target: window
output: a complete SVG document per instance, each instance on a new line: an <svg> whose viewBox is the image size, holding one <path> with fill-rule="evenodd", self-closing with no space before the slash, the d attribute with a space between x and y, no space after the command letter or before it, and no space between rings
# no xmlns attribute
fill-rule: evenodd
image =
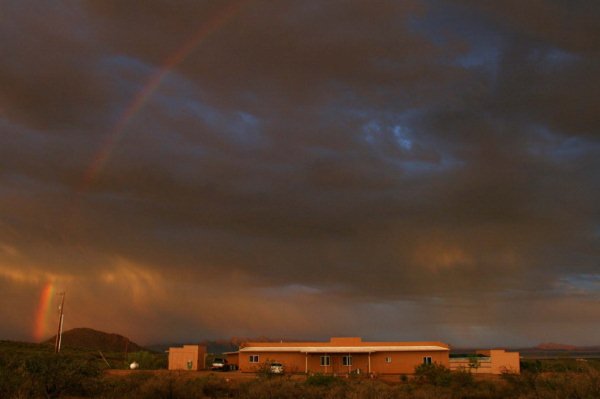
<svg viewBox="0 0 600 399"><path fill-rule="evenodd" d="M430 365L432 364L432 358L428 356L423 358L423 364Z"/></svg>
<svg viewBox="0 0 600 399"><path fill-rule="evenodd" d="M390 363L392 362L392 358L390 357L386 357L385 360L386 363Z"/></svg>
<svg viewBox="0 0 600 399"><path fill-rule="evenodd" d="M258 363L259 361L259 355L249 355L249 362L252 363Z"/></svg>
<svg viewBox="0 0 600 399"><path fill-rule="evenodd" d="M343 356L342 358L342 362L344 366L352 366L352 356L350 355L346 356Z"/></svg>
<svg viewBox="0 0 600 399"><path fill-rule="evenodd" d="M330 356L328 355L322 355L324 356L320 356L320 365L323 366L330 366L331 362L330 361Z"/></svg>

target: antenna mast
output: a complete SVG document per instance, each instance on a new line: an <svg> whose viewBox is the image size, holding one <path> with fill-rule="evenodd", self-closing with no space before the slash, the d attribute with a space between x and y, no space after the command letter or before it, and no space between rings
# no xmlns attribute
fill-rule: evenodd
<svg viewBox="0 0 600 399"><path fill-rule="evenodd" d="M65 296L65 292L58 293L61 297L61 301L58 310L59 308L59 316L58 329L56 337L55 346L55 353L59 353L60 351L62 338L62 334L64 317L63 311L64 307Z"/></svg>

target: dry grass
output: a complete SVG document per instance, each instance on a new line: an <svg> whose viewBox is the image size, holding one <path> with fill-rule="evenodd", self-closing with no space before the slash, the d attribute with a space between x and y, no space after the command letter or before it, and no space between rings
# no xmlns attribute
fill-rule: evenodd
<svg viewBox="0 0 600 399"><path fill-rule="evenodd" d="M321 399L347 398L352 399L460 399L548 399L565 398L600 399L600 371L591 363L581 363L576 369L564 371L549 371L534 367L527 369L521 375L487 376L453 372L439 366L419 368L415 376L384 375L377 378L369 378L365 376L333 377L320 375L308 376L300 374L280 376L234 372L143 370L107 370L101 373L93 359L58 357L49 354L25 359L20 356L0 357L0 399L15 399L36 398L169 399L236 398L245 399L284 399L288 398Z"/></svg>
<svg viewBox="0 0 600 399"><path fill-rule="evenodd" d="M501 399L505 398L528 399L565 398L596 399L600 398L600 372L592 368L575 372L532 373L526 372L520 375L490 376L474 376L456 373L448 374L444 373L442 378L432 375L403 378L399 376L383 376L377 379L361 378L336 378L325 376L308 377L304 375L278 376L267 378L239 372L221 373L199 372L164 372L144 373L130 372L110 373L106 378L130 380L131 391L105 392L105 399L122 397L126 396L135 399L169 398L173 399L202 398L237 398L246 399L281 398L329 399L338 398L361 399L424 399L428 398L443 399Z"/></svg>

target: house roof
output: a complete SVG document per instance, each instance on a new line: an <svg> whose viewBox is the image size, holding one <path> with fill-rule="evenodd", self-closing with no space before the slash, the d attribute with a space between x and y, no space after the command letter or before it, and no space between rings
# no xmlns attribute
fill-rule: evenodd
<svg viewBox="0 0 600 399"><path fill-rule="evenodd" d="M386 352L428 351L446 351L450 350L446 347L435 345L392 345L388 346L378 345L350 346L331 346L248 346L240 349L239 352L289 352L312 353L363 353Z"/></svg>

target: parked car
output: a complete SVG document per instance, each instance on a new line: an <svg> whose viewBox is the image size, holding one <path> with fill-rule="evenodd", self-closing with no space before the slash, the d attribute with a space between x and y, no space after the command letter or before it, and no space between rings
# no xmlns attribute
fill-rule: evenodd
<svg viewBox="0 0 600 399"><path fill-rule="evenodd" d="M212 363L211 366L211 370L226 371L230 370L230 366L225 358L215 358Z"/></svg>
<svg viewBox="0 0 600 399"><path fill-rule="evenodd" d="M282 363L276 362L272 362L270 366L270 372L273 374L283 374L284 372L284 368Z"/></svg>

